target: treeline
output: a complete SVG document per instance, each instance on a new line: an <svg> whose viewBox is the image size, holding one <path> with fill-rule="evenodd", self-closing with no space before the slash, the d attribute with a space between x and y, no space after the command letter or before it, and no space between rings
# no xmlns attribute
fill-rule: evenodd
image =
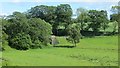
<svg viewBox="0 0 120 68"><path fill-rule="evenodd" d="M104 31L105 33L105 29L109 27L108 24L111 20L112 21L120 22L120 16L119 12L120 6L113 6L112 9L115 12L110 16L110 20L109 20L107 15L107 11L103 10L97 11L99 10L87 10L83 8L78 8L77 11L77 18L75 19L72 18L73 13L72 10L71 6L68 4L61 4L57 6L50 6L42 5L33 7L25 12L23 13L17 12L13 12L13 14L6 17L0 19L2 22L0 25L2 25L0 28L2 28L1 33L2 31L2 37L1 35L2 40L1 41L3 46L1 47L4 49L5 49L4 46L8 45L14 48L21 50L26 50L32 48L41 48L48 45L50 41L50 36L51 34L56 35L59 33L59 29L62 29L63 33L63 35L65 35L70 36L66 39L69 41L71 41L76 44L78 41L79 43L80 30L83 31L93 31L94 33L98 33L100 30L101 27ZM116 30L117 25L116 24L113 32L117 31ZM65 33L67 34L64 34Z"/></svg>

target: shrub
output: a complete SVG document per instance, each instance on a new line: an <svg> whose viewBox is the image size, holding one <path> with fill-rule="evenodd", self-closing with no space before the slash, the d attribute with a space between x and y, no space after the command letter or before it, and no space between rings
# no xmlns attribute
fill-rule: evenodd
<svg viewBox="0 0 120 68"><path fill-rule="evenodd" d="M30 44L31 46L32 44L30 36L24 33L18 33L12 40L11 38L10 44L11 42L11 47L15 48L19 50L26 50L30 48Z"/></svg>
<svg viewBox="0 0 120 68"><path fill-rule="evenodd" d="M49 43L49 38L52 31L51 25L48 23L47 23L44 21L40 19L36 18L32 18L28 20L29 26L30 31L29 29L29 35L30 35L32 40L35 41L35 40L39 40L42 44L47 45L48 41Z"/></svg>
<svg viewBox="0 0 120 68"><path fill-rule="evenodd" d="M35 40L31 46L29 47L33 49L39 48L42 48L42 44L39 40Z"/></svg>

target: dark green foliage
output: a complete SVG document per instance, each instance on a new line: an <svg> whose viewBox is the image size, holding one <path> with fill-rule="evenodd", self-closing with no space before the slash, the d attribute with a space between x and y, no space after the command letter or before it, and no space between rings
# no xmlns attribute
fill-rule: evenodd
<svg viewBox="0 0 120 68"><path fill-rule="evenodd" d="M80 42L80 34L81 36L80 31L80 27L78 25L72 24L74 25L69 25L67 29L68 31L68 38L65 39L72 43L76 46L77 45L75 44Z"/></svg>
<svg viewBox="0 0 120 68"><path fill-rule="evenodd" d="M40 19L36 18L32 18L28 20L29 26L30 31L29 29L29 35L30 35L33 42L36 40L37 40L41 41L44 45L48 45L47 44L49 41L49 37L52 32L50 31L52 30L51 25Z"/></svg>
<svg viewBox="0 0 120 68"><path fill-rule="evenodd" d="M54 22L56 17L55 10L56 12L56 7L55 6L51 6L41 5L40 6L36 6L27 11L26 15L27 15L28 18L40 18L53 25Z"/></svg>
<svg viewBox="0 0 120 68"><path fill-rule="evenodd" d="M64 27L67 28L67 25L71 22L72 10L71 6L68 4L61 4L56 7L57 6L51 6L41 5L33 7L26 12L27 17L30 18L39 18L51 24L53 29L52 30L54 34L56 34L58 26L62 24L63 24Z"/></svg>
<svg viewBox="0 0 120 68"><path fill-rule="evenodd" d="M29 49L32 44L32 42L30 36L24 33L18 33L15 37L10 40L11 46L11 47L15 48L19 50L25 50Z"/></svg>
<svg viewBox="0 0 120 68"><path fill-rule="evenodd" d="M110 17L110 21L115 22L113 21L118 21L119 20L118 17L119 19L118 14L111 14Z"/></svg>
<svg viewBox="0 0 120 68"><path fill-rule="evenodd" d="M11 15L7 17L8 19L9 24L7 26L5 32L9 35L9 39L14 37L15 35L16 37L16 34L24 32L24 33L28 33L29 28L28 30L29 24L27 23L27 19L25 15L19 12L14 12L13 15Z"/></svg>
<svg viewBox="0 0 120 68"><path fill-rule="evenodd" d="M31 46L29 47L33 49L40 48L42 48L43 43L42 45L41 41L37 40L35 40Z"/></svg>
<svg viewBox="0 0 120 68"><path fill-rule="evenodd" d="M56 23L63 24L64 24L65 28L71 23L72 9L70 5L68 4L61 4L57 6L56 11L57 18L56 19Z"/></svg>
<svg viewBox="0 0 120 68"><path fill-rule="evenodd" d="M0 49L5 50L6 50L6 46L8 46L8 36L4 31L6 30L5 26L7 26L7 22L8 23L6 19L5 21L2 17L0 20Z"/></svg>
<svg viewBox="0 0 120 68"><path fill-rule="evenodd" d="M88 24L89 28L93 28L92 29L96 34L98 32L101 27L105 30L108 24L107 13L107 12L103 10L99 11L95 10L89 10L88 14L89 18L89 22L90 22L92 23Z"/></svg>
<svg viewBox="0 0 120 68"><path fill-rule="evenodd" d="M2 42L2 47L1 45L3 51L4 50L6 49L5 46L8 46L8 36L3 30L2 32L2 40L1 38Z"/></svg>
<svg viewBox="0 0 120 68"><path fill-rule="evenodd" d="M45 21L42 20L38 18L33 18L27 19L25 15L22 13L18 12L14 12L13 15L8 16L7 19L9 23L6 27L6 28L5 32L9 35L8 36L9 45L14 48L22 50L22 49L25 50L31 48L41 48L41 45L47 45L48 42L49 44L49 37L52 32L51 31L52 29L50 24L45 22Z"/></svg>

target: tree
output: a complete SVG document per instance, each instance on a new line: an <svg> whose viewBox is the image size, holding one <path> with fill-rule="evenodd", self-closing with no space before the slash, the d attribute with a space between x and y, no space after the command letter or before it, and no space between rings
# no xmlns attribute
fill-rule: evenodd
<svg viewBox="0 0 120 68"><path fill-rule="evenodd" d="M101 27L105 30L108 24L107 12L103 10L99 11L95 10L89 10L88 15L90 19L89 18L89 22L91 22L89 25L90 29L91 27L95 34L96 33L97 33Z"/></svg>
<svg viewBox="0 0 120 68"><path fill-rule="evenodd" d="M70 5L68 4L61 4L57 6L56 11L57 18L56 19L56 24L54 25L59 24L57 25L61 24L64 24L64 26L66 29L68 24L69 25L71 21L72 11L72 9Z"/></svg>
<svg viewBox="0 0 120 68"><path fill-rule="evenodd" d="M79 25L75 24L71 24L73 25L69 25L67 29L68 33L68 38L65 39L67 40L75 45L76 48L76 43L79 43L80 41L80 37L81 33L80 35L80 29Z"/></svg>
<svg viewBox="0 0 120 68"><path fill-rule="evenodd" d="M55 15L56 7L55 6L51 6L41 5L39 6L37 6L33 7L26 12L25 14L26 14L28 18L42 18L40 19L44 20L52 25L53 25L54 22L56 18L56 13Z"/></svg>
<svg viewBox="0 0 120 68"><path fill-rule="evenodd" d="M31 38L33 41L38 40L45 45L47 45L48 41L49 43L49 38L52 32L51 32L52 30L51 25L48 23L47 23L44 21L38 18L32 18L28 20L29 26L29 33L28 33L31 37Z"/></svg>
<svg viewBox="0 0 120 68"><path fill-rule="evenodd" d="M104 31L104 35L106 33L105 29L106 31L106 28L110 27L108 26L109 22L107 15L107 11L101 10L102 16L101 17L102 19L101 26Z"/></svg>
<svg viewBox="0 0 120 68"><path fill-rule="evenodd" d="M23 33L21 32L28 33L29 29L28 30L29 24L26 22L28 21L25 15L19 12L13 12L13 14L8 16L7 19L9 23L6 27L5 34L6 32L9 36L9 40L15 36L16 36L17 33Z"/></svg>
<svg viewBox="0 0 120 68"><path fill-rule="evenodd" d="M113 13L114 14L110 15L110 20L113 21L117 21L119 25L120 23L120 1L119 1L117 6L112 6L111 10ZM116 29L114 29L113 28L113 33L114 33ZM113 23L116 24L116 22ZM114 27L116 28L116 26ZM120 27L119 26L119 28L120 28ZM120 31L119 30L119 32L120 32Z"/></svg>
<svg viewBox="0 0 120 68"><path fill-rule="evenodd" d="M85 21L87 18L87 13L88 13L86 9L82 8L78 8L76 14L77 12L77 21L79 22L81 26L80 25L81 30L84 30L85 22L87 21Z"/></svg>
<svg viewBox="0 0 120 68"><path fill-rule="evenodd" d="M51 34L52 33L51 30L52 29L50 24L45 22L46 21L39 19L41 18L33 18L27 19L27 17L22 13L18 12L14 12L13 14L7 17L7 19L9 23L6 27L6 28L5 32L9 35L8 36L9 45L14 48L18 49L22 49L25 50L23 49L36 48L41 48L41 45L47 45L47 44L49 41L49 37ZM29 44L29 43L33 42L31 43L33 44ZM30 41L31 39L31 42Z"/></svg>
<svg viewBox="0 0 120 68"><path fill-rule="evenodd" d="M39 18L43 20L44 20L52 25L52 28L54 35L57 31L57 27L62 24L65 28L66 28L69 23L70 23L72 14L72 9L70 5L68 4L61 4L56 7L57 6L51 6L41 5L33 7L30 9L25 13L28 18Z"/></svg>
<svg viewBox="0 0 120 68"><path fill-rule="evenodd" d="M71 23L72 11L72 9L70 5L68 4L61 4L56 7L56 12L55 13L57 17L56 16L55 22L52 27L53 27L53 34L55 34L55 36L58 32L58 26L60 26L64 27L64 30L62 31L66 32L66 30L67 26Z"/></svg>

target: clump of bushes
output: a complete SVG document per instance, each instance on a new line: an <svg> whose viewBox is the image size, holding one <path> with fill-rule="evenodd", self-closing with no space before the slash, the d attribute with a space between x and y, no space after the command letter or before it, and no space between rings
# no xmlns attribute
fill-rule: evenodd
<svg viewBox="0 0 120 68"><path fill-rule="evenodd" d="M6 25L5 26L5 30L4 30L7 35L8 35L8 39L9 45L10 46L13 48L20 50L26 50L32 48L43 48L41 47L45 45L46 46L49 42L49 36L51 35L52 31L51 25L50 24L45 22L46 21L39 19L41 18L30 18L28 19L25 15L25 14L18 12L14 12L12 15L8 16L6 20L8 21L6 22L10 22Z"/></svg>

